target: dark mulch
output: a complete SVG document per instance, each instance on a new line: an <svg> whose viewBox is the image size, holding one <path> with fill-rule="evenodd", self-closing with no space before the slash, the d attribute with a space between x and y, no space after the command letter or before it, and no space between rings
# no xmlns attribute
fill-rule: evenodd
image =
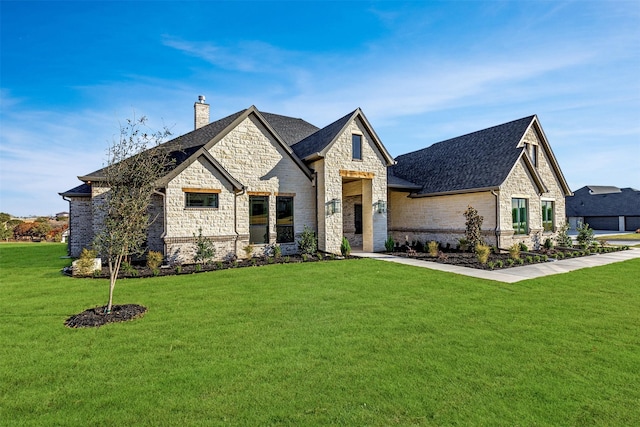
<svg viewBox="0 0 640 427"><path fill-rule="evenodd" d="M113 305L111 313L107 314L105 312L106 306L92 308L70 317L65 322L65 326L73 328L99 327L108 323L122 322L132 320L142 316L148 311L146 307L135 304L126 304L124 305Z"/></svg>

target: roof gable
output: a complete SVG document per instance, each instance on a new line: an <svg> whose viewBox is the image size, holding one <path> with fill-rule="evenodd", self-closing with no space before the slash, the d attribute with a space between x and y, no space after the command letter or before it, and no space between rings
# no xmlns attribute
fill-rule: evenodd
<svg viewBox="0 0 640 427"><path fill-rule="evenodd" d="M523 152L523 148L516 148L536 116L529 116L524 118L440 142L420 150L396 157L397 164L392 167L392 175L420 185L421 189L416 195L424 195L485 189L497 189L506 179Z"/></svg>
<svg viewBox="0 0 640 427"><path fill-rule="evenodd" d="M367 131L371 136L374 143L384 159L387 166L394 164L394 160L388 152L375 132L373 128L360 108L357 109L305 138L291 146L295 153L303 160L310 160L314 158L321 158L325 156L337 139L345 130L352 121L359 118Z"/></svg>

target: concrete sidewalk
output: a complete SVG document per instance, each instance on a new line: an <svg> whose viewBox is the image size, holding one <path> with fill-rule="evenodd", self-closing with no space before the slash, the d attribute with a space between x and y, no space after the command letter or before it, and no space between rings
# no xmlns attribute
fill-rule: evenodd
<svg viewBox="0 0 640 427"><path fill-rule="evenodd" d="M633 248L628 250L582 257L552 261L497 270L483 270L440 263L404 257L400 257L382 253L352 252L353 256L368 258L425 268L459 274L467 276L509 283L551 275L564 273L584 268L600 266L636 258L640 258L640 249ZM640 276L635 278L640 282ZM640 269L637 274L640 275Z"/></svg>

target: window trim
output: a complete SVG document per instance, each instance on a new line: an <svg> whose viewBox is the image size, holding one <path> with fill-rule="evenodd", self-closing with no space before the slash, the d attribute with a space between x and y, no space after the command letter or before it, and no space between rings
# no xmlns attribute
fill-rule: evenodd
<svg viewBox="0 0 640 427"><path fill-rule="evenodd" d="M512 197L512 227L515 235L529 235L529 201L527 198L519 197ZM525 211L525 221L520 220L519 215L520 211L523 207ZM514 207L514 202L523 201L525 206L520 206ZM514 213L515 215L517 211L518 218L514 218ZM520 226L524 221L524 229ZM518 221L514 220L518 219Z"/></svg>
<svg viewBox="0 0 640 427"><path fill-rule="evenodd" d="M248 203L249 205L248 213L249 229L249 243L258 245L269 244L270 242L270 217L270 196L266 195L261 195L257 196L251 195L250 194ZM252 199L264 199L266 208L266 224L252 224L252 217L254 216L252 212ZM266 231L264 237L264 241L252 241L251 236L251 226L258 226L263 227Z"/></svg>
<svg viewBox="0 0 640 427"><path fill-rule="evenodd" d="M293 195L283 193L283 195L277 195L276 198L276 243L295 243L295 234L294 230L295 220L295 203ZM291 224L279 224L280 218L278 218L279 210L279 202L284 199L290 199L291 203ZM280 239L281 233L278 233L279 227L285 227L291 230L289 234L291 240L284 240Z"/></svg>
<svg viewBox="0 0 640 427"><path fill-rule="evenodd" d="M222 191L219 189L214 189L192 188L182 188L184 196L184 209L219 209L219 195ZM190 206L189 203L190 195L199 195L203 196L208 195L213 196L214 205Z"/></svg>
<svg viewBox="0 0 640 427"><path fill-rule="evenodd" d="M543 232L555 232L555 200L541 200L541 216ZM551 218L545 221L545 214L546 210L545 208L545 204L550 204ZM550 227L545 227L545 223L550 223Z"/></svg>
<svg viewBox="0 0 640 427"><path fill-rule="evenodd" d="M363 135L358 133L352 133L352 151L351 149L352 156L352 160L358 161L362 161L363 159ZM354 149L356 146L356 138L358 139L358 143L359 147L358 146L359 157L356 157L356 150Z"/></svg>

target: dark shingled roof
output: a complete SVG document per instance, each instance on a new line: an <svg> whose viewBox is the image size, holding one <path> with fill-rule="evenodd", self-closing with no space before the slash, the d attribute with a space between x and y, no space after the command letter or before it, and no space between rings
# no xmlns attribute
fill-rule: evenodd
<svg viewBox="0 0 640 427"><path fill-rule="evenodd" d="M62 196L72 197L76 197L91 196L91 187L84 183L67 191L59 194Z"/></svg>
<svg viewBox="0 0 640 427"><path fill-rule="evenodd" d="M399 178L418 184L422 187L417 195L424 195L487 188L497 188L504 182L524 149L516 147L536 116L529 116L517 120L437 143L420 150L396 157L397 164L390 169L391 174Z"/></svg>
<svg viewBox="0 0 640 427"><path fill-rule="evenodd" d="M332 142L340 131L341 131L357 110L355 110L327 126L310 135L291 146L296 155L301 159L304 159L309 156L322 151L326 146Z"/></svg>
<svg viewBox="0 0 640 427"><path fill-rule="evenodd" d="M162 146L169 150L171 159L175 161L167 171L167 173L179 165L193 155L199 149L218 135L239 117L247 111L247 108L228 116L166 142ZM274 114L260 112L265 119L278 134L286 144L291 145L297 142L318 130L317 127L301 119ZM104 168L86 175L94 178L103 176Z"/></svg>
<svg viewBox="0 0 640 427"><path fill-rule="evenodd" d="M613 192L603 193L599 191L594 192L592 188L600 189L603 187L589 186L585 186L580 189L575 191L573 196L566 197L566 215L572 217L597 216L640 216L640 191L632 188L623 188L618 192Z"/></svg>
<svg viewBox="0 0 640 427"><path fill-rule="evenodd" d="M261 113L267 121L283 140L286 144L290 146L298 142L319 130L319 128L299 118L295 118L269 113Z"/></svg>

